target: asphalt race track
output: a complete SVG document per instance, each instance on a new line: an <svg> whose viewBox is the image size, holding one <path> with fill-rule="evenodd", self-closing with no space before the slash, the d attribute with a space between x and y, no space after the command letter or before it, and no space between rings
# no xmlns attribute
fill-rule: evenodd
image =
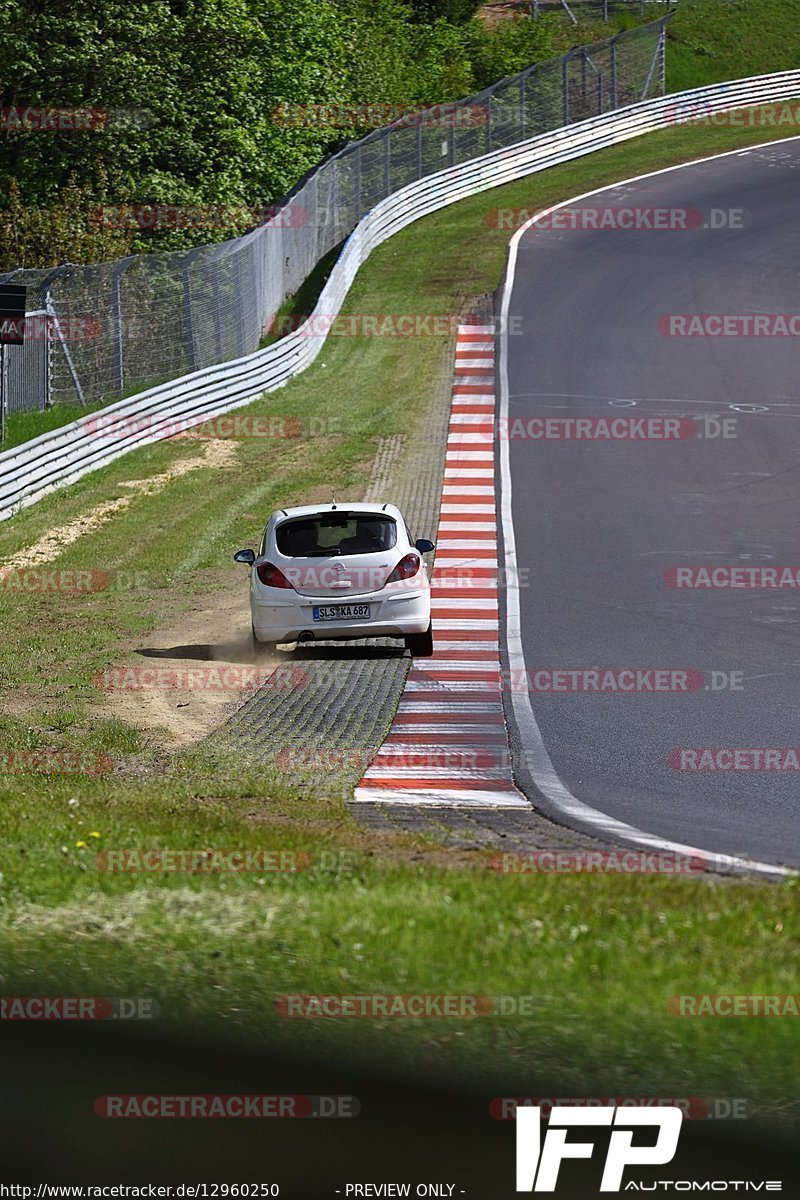
<svg viewBox="0 0 800 1200"><path fill-rule="evenodd" d="M800 572L800 347L797 336L666 336L669 314L800 314L800 140L790 140L677 169L585 197L577 208L692 209L686 229L585 228L530 227L519 240L515 274L507 283L508 449L523 653L528 674L540 669L645 668L703 672L699 690L613 693L527 691L536 721L559 780L578 800L643 831L711 851L800 867L800 770L680 770L670 765L670 752L685 748L759 749L800 747L800 588L674 588L664 578L671 567L793 567ZM705 419L735 419L728 438L691 436L675 440L545 440L524 435L530 417L621 417L697 418L699 433L716 431ZM540 804L534 769L518 776L529 798Z"/></svg>

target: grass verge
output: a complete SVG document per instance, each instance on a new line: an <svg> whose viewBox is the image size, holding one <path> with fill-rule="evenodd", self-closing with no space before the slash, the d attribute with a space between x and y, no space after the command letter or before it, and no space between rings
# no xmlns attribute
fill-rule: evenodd
<svg viewBox="0 0 800 1200"><path fill-rule="evenodd" d="M272 507L361 489L379 439L414 427L450 365L453 334L436 337L331 337L311 370L246 411L272 421L273 435L236 442L236 458L223 468L198 467L155 494L139 493L112 519L64 548L55 564L59 569L104 570L113 585L89 594L0 588L0 677L6 701L0 732L0 752L83 750L112 756L116 772L95 778L8 774L4 779L0 945L5 993L153 994L167 1021L250 1039L279 1034L343 1053L373 1054L523 1083L547 1074L575 1094L746 1095L763 1109L794 1111L796 1024L785 1020L681 1020L667 1014L669 996L682 992L791 993L798 951L796 886L619 877L497 877L479 852L447 856L418 840L364 832L347 814L343 801L353 777L333 776L324 794L211 745L168 755L159 739L102 715L91 676L203 596L246 584L228 565L230 552L255 538ZM775 129L674 128L487 193L419 222L376 251L348 295L346 314L457 315L498 284L509 235L491 217L498 208L536 208L633 174L780 136ZM276 1015L275 996L293 992L433 992L534 996L532 1014L459 1021L287 1021ZM49 532L131 492L125 483L163 471L203 443L173 439L129 456L0 525L0 554L5 562ZM304 850L314 865L298 873L109 874L94 863L96 851L127 848Z"/></svg>

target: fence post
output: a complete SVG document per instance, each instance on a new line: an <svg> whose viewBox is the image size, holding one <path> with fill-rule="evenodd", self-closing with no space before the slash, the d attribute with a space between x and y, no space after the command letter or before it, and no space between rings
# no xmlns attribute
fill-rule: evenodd
<svg viewBox="0 0 800 1200"><path fill-rule="evenodd" d="M391 188L391 144L390 146L391 133L387 132L384 136L384 196L389 197Z"/></svg>
<svg viewBox="0 0 800 1200"><path fill-rule="evenodd" d="M223 358L220 301L219 269L215 261L212 267L212 316L214 329L216 358L216 362L222 362Z"/></svg>
<svg viewBox="0 0 800 1200"><path fill-rule="evenodd" d="M134 255L119 261L114 268L112 276L112 325L114 333L114 364L117 392L121 398L124 392L123 326L122 317L121 288L121 279L133 261Z"/></svg>
<svg viewBox="0 0 800 1200"><path fill-rule="evenodd" d="M569 105L568 82L568 70L569 54L563 56L562 61L562 111L563 123L565 126L569 124L569 114L570 110Z"/></svg>
<svg viewBox="0 0 800 1200"><path fill-rule="evenodd" d="M661 87L662 61L662 42L663 26L659 32L659 38L650 65L645 83L640 99L643 100L647 98L652 78L657 64L659 67L659 87Z"/></svg>
<svg viewBox="0 0 800 1200"><path fill-rule="evenodd" d="M618 107L617 88L617 42L615 37L611 42L611 107L613 111Z"/></svg>
<svg viewBox="0 0 800 1200"><path fill-rule="evenodd" d="M85 395L66 340L63 335L51 293L51 283L62 275L67 274L75 264L64 263L46 276L41 285L44 293L44 300L47 322L53 326L80 403L85 404Z"/></svg>
<svg viewBox="0 0 800 1200"><path fill-rule="evenodd" d="M355 161L354 174L354 207L355 225L362 218L361 197L362 154L362 147L358 142L356 154L354 156Z"/></svg>
<svg viewBox="0 0 800 1200"><path fill-rule="evenodd" d="M197 360L195 342L195 333L192 306L191 283L189 272L189 268L200 247L188 252L182 260L181 265L185 337L185 343L189 373L194 372L197 368Z"/></svg>
<svg viewBox="0 0 800 1200"><path fill-rule="evenodd" d="M520 105L520 140L524 140L526 134L527 118L526 106L527 92L527 86L529 78L535 75L537 69L536 64L523 72L521 78Z"/></svg>

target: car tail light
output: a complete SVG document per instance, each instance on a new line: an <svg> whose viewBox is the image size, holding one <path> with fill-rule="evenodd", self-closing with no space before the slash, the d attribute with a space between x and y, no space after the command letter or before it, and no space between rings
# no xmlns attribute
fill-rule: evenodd
<svg viewBox="0 0 800 1200"><path fill-rule="evenodd" d="M268 562L261 562L256 568L256 572L259 579L264 585L276 588L288 589L292 589L292 585L278 567Z"/></svg>
<svg viewBox="0 0 800 1200"><path fill-rule="evenodd" d="M416 554L410 553L402 558L386 580L387 584L413 578L419 570L421 562L420 557Z"/></svg>

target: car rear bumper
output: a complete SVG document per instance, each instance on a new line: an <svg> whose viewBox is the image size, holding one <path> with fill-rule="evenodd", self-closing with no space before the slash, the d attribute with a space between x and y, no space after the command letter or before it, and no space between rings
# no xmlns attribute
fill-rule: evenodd
<svg viewBox="0 0 800 1200"><path fill-rule="evenodd" d="M295 602L278 604L251 596L251 610L254 633L259 642L286 642L298 640L301 635L311 634L315 640L347 640L384 637L402 637L406 635L424 633L430 624L430 592L426 590L411 594L375 597L370 595L353 597L350 603L370 604L371 616L368 620L314 621L313 616L314 605L337 603L329 597L320 598L300 597Z"/></svg>

